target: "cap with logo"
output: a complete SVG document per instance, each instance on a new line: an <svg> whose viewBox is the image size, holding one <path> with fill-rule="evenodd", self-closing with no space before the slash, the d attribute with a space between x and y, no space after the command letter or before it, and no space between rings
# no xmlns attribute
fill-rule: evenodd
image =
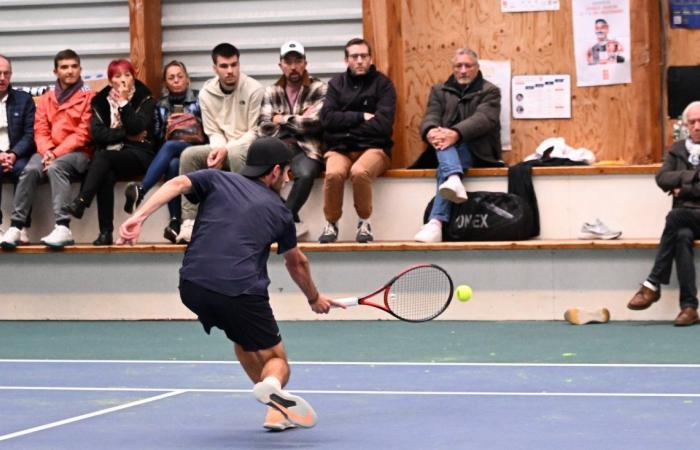
<svg viewBox="0 0 700 450"><path fill-rule="evenodd" d="M293 52L297 53L302 56L305 56L305 51L303 46L300 42L292 40L287 42L283 44L280 50L280 57L284 57L288 54Z"/></svg>
<svg viewBox="0 0 700 450"><path fill-rule="evenodd" d="M246 177L255 178L259 177L273 166L278 164L282 165L290 162L292 157L291 152L286 144L277 138L271 137L260 137L249 146L246 160L246 164L243 168L240 173Z"/></svg>

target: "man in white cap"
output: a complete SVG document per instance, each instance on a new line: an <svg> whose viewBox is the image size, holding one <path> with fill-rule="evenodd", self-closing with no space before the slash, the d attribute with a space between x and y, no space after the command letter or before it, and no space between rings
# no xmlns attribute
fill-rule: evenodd
<svg viewBox="0 0 700 450"><path fill-rule="evenodd" d="M291 154L285 144L277 138L265 137L257 140L249 147L246 163L239 174L220 170L200 170L176 177L167 182L142 205L120 228L120 244L132 244L137 241L143 223L150 215L177 195L185 195L194 203L200 203L193 230L192 239L184 256L179 285L182 302L197 315L207 334L214 327L219 327L234 344L235 353L245 372L255 384L253 393L258 400L269 407L263 427L280 431L297 426L308 428L316 424L316 413L305 400L284 390L290 374L285 348L269 303L267 265L271 243L278 243L277 253L283 255L288 273L303 292L312 310L317 313L327 313L332 305L343 307L318 291L311 277L308 258L298 249L292 216L281 200L279 192L287 182Z"/></svg>
<svg viewBox="0 0 700 450"><path fill-rule="evenodd" d="M307 233L308 229L299 217L299 211L309 197L314 181L323 169L322 156L322 132L320 120L320 112L326 92L326 83L309 75L306 69L307 61L303 45L297 41L288 41L281 47L279 65L283 74L276 83L266 88L262 103L259 125L259 134L263 136L274 136L283 140L292 151L291 170L294 176L294 182L285 203L293 214L298 238Z"/></svg>

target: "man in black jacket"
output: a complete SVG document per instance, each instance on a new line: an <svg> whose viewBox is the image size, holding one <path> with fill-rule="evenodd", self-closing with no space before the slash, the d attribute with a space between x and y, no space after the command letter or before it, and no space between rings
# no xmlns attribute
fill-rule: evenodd
<svg viewBox="0 0 700 450"><path fill-rule="evenodd" d="M500 109L501 95L498 87L484 79L480 71L477 55L472 49L460 48L455 51L452 61L452 74L445 83L437 84L432 87L428 101L426 113L420 126L421 137L430 145L428 151L434 151L438 161L437 173L438 191L429 217L429 221L413 238L420 242L440 242L442 238L442 224L449 221L452 203L462 203L468 199L461 179L465 169L474 166L490 166L501 165L500 122Z"/></svg>
<svg viewBox="0 0 700 450"><path fill-rule="evenodd" d="M396 105L396 93L392 81L378 71L372 63L371 47L364 39L354 38L345 45L345 61L348 67L346 72L335 77L329 83L326 97L321 113L321 121L324 131L324 139L327 150L324 155L326 170L324 185L324 214L327 222L319 239L322 244L336 241L338 236L337 222L342 214L343 189L346 178L350 178L353 186L353 196L355 208L360 220L358 226L356 237L357 242L365 243L374 240L369 220L372 212L372 180L384 173L390 166L393 124Z"/></svg>
<svg viewBox="0 0 700 450"><path fill-rule="evenodd" d="M661 284L669 284L672 266L675 259L680 291L679 301L681 310L673 323L677 326L686 326L695 324L699 320L697 311L698 305L695 266L693 252L694 240L700 238L700 181L698 177L700 169L700 101L689 103L682 115L684 124L688 127L690 134L687 139L678 141L672 145L656 178L657 185L664 191L673 196L673 207L666 217L666 222L652 271L628 304L628 308L634 310L645 310L661 298Z"/></svg>

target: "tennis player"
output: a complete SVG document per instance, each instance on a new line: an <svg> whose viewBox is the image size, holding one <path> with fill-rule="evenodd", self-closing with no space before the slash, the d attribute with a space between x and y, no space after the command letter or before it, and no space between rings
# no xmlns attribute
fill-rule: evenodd
<svg viewBox="0 0 700 450"><path fill-rule="evenodd" d="M332 305L342 306L319 292L312 279L308 260L297 246L293 217L280 198L279 192L289 180L288 170L291 154L285 144L277 138L264 137L257 140L250 146L246 163L240 174L212 169L193 172L173 178L156 191L119 229L121 244L134 244L138 239L143 222L155 211L177 195L185 195L194 203L200 203L191 241L186 251L180 273L180 295L184 304L197 315L207 334L214 325L221 329L234 344L235 353L244 370L255 384L253 391L256 398L269 406L263 427L279 431L297 426L313 427L317 419L313 409L305 400L282 389L289 379L290 371L285 349L269 303L267 264L271 243L278 243L278 253L283 255L289 274L305 295L313 312L327 313Z"/></svg>

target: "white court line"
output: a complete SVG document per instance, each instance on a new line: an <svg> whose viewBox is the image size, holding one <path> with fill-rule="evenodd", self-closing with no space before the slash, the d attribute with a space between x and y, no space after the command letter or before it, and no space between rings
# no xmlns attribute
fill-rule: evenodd
<svg viewBox="0 0 700 450"><path fill-rule="evenodd" d="M0 441L8 440L14 438L52 428L72 423L94 417L137 406L156 401L184 393L184 390L175 390L156 396L128 403L118 406L101 410L86 414L58 421L39 426L0 436Z"/></svg>
<svg viewBox="0 0 700 450"><path fill-rule="evenodd" d="M645 397L700 398L700 393L649 393L587 392L519 392L469 391L391 391L361 390L299 390L293 389L293 393L304 394L343 395L381 395L430 396L501 396L506 397L511 396L544 397ZM55 391L92 391L139 392L167 392L171 395L184 393L237 393L250 394L253 389L213 389L199 388L189 389L161 388L129 388L117 387L113 388L105 387L61 387L39 386L0 386L0 390Z"/></svg>
<svg viewBox="0 0 700 450"><path fill-rule="evenodd" d="M618 364L612 363L486 363L416 362L348 362L336 361L332 362L314 361L289 361L293 365L322 365L373 366L429 366L502 367L576 367L633 368L700 368L700 364L654 364L622 363ZM104 364L176 364L199 365L239 365L239 361L209 361L187 360L178 361L172 360L77 360L55 359L0 359L0 364L5 363L76 363L83 364L87 363Z"/></svg>

